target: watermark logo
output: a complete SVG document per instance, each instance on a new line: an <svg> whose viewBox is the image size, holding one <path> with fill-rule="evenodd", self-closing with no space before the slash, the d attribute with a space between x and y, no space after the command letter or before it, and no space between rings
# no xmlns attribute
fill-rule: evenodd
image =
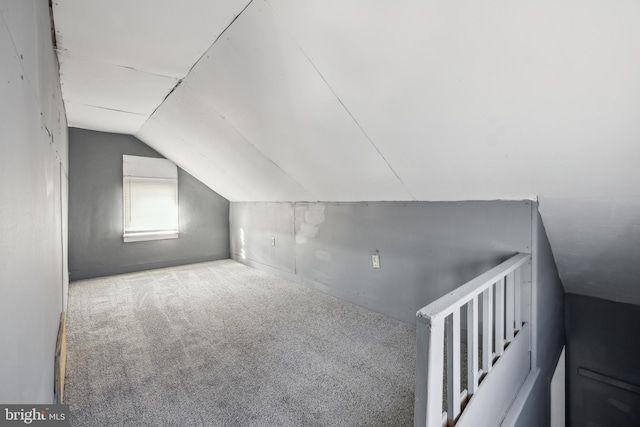
<svg viewBox="0 0 640 427"><path fill-rule="evenodd" d="M32 426L43 427L70 427L69 418L69 405L0 405L0 427Z"/></svg>

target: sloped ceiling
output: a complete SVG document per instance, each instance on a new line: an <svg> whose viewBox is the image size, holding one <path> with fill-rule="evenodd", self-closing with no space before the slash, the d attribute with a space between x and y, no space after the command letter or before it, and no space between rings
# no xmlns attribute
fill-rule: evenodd
<svg viewBox="0 0 640 427"><path fill-rule="evenodd" d="M94 0L54 0L53 6L61 79L64 86L63 93L70 126L122 133L135 134L174 87L189 71L233 19L247 4L246 0L219 0L212 2L197 0L184 0L180 2L147 0L111 0L107 2Z"/></svg>
<svg viewBox="0 0 640 427"><path fill-rule="evenodd" d="M54 9L63 91L70 126L133 134L232 201L261 201L460 200L541 198L541 210L565 286L570 290L600 296L613 279L590 272L596 255L606 243L610 255L640 246L638 211L640 204L640 53L640 3L632 1L574 0L527 2L492 0L483 2L457 1L308 0L138 1L57 0ZM640 268L635 261L615 264L628 283L609 297L640 302ZM610 217L613 205L627 214ZM581 210L591 204L599 205L588 215Z"/></svg>

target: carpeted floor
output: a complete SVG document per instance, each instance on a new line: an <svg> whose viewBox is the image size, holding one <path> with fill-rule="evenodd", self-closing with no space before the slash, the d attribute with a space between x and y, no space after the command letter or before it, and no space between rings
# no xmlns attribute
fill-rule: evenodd
<svg viewBox="0 0 640 427"><path fill-rule="evenodd" d="M230 260L212 262L75 282L70 285L67 331L68 349L66 399L71 408L72 426L407 426L413 425L413 402L415 382L415 327L253 269Z"/></svg>

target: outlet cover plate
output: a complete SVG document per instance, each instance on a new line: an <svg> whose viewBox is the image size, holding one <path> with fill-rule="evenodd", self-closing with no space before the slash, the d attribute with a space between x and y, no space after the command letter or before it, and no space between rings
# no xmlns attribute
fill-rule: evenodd
<svg viewBox="0 0 640 427"><path fill-rule="evenodd" d="M380 256L377 254L373 254L372 257L372 265L374 269L379 269L380 267Z"/></svg>

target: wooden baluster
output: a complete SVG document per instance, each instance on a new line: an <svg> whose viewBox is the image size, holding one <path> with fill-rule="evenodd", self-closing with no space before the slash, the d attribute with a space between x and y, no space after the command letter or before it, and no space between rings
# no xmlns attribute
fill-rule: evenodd
<svg viewBox="0 0 640 427"><path fill-rule="evenodd" d="M469 397L476 392L478 385L478 373L479 369L478 364L478 331L479 327L478 322L478 299L477 295L467 304L467 385L467 389Z"/></svg>
<svg viewBox="0 0 640 427"><path fill-rule="evenodd" d="M498 357L502 355L504 350L504 279L502 278L496 283L495 288L495 352Z"/></svg>
<svg viewBox="0 0 640 427"><path fill-rule="evenodd" d="M515 301L514 310L514 316L515 330L518 331L522 328L522 310L521 303L522 305L521 296L521 287L522 283L521 276L521 268L519 268L514 271L514 297Z"/></svg>
<svg viewBox="0 0 640 427"><path fill-rule="evenodd" d="M448 420L451 426L455 422L461 411L460 398L460 309L455 309L451 315L447 317L446 323L447 343L447 383Z"/></svg>
<svg viewBox="0 0 640 427"><path fill-rule="evenodd" d="M515 302L514 293L514 272L512 272L507 275L506 280L506 323L506 342L509 343L514 339L515 326L514 317Z"/></svg>
<svg viewBox="0 0 640 427"><path fill-rule="evenodd" d="M483 370L484 374L488 374L491 370L492 366L493 341L492 337L493 329L493 287L490 287L483 292L483 336L482 340L483 346Z"/></svg>

